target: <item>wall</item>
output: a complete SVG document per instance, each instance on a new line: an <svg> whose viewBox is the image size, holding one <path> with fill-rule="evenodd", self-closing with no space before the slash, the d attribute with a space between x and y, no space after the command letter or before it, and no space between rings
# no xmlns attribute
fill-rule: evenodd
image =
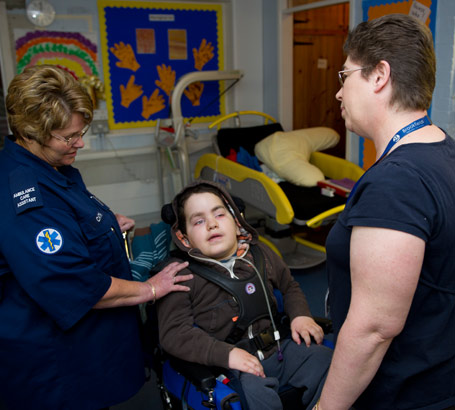
<svg viewBox="0 0 455 410"><path fill-rule="evenodd" d="M431 117L434 123L444 129L455 139L455 2L452 0L438 0L438 4L435 43L435 47L437 63L437 67L436 86L433 100Z"/></svg>

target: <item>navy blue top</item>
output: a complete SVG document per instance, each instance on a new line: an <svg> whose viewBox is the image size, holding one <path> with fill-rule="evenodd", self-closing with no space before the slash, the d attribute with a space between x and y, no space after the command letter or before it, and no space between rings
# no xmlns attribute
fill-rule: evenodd
<svg viewBox="0 0 455 410"><path fill-rule="evenodd" d="M88 192L77 169L70 166L61 167L58 171L8 138L0 155L0 298L0 397L12 409L97 409L115 404L125 400L137 392L144 382L144 364L138 333L137 308L92 309L110 287L112 277L131 279L131 274L120 230L114 214L100 201Z"/></svg>
<svg viewBox="0 0 455 410"><path fill-rule="evenodd" d="M455 142L447 135L444 141L433 143L412 143L400 146L367 172L330 233L327 242L327 265L329 280L331 315L337 335L347 315L351 296L351 286L349 260L351 231L353 226L363 226L393 229L411 234L423 239L426 243L422 272L404 329L392 342L375 377L355 405L356 410L397 409L443 409L455 404L455 178Z"/></svg>

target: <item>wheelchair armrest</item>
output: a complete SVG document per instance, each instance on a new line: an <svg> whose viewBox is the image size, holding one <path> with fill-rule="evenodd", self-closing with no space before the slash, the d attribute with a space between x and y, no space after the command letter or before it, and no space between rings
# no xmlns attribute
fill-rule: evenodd
<svg viewBox="0 0 455 410"><path fill-rule="evenodd" d="M203 392L207 392L211 390L215 387L216 383L216 377L210 367L200 364L186 361L174 357L170 357L169 360L171 365L173 369L179 373L192 383L195 387Z"/></svg>
<svg viewBox="0 0 455 410"><path fill-rule="evenodd" d="M319 326L323 329L324 333L325 334L329 334L333 332L332 320L324 317L313 317L313 318Z"/></svg>

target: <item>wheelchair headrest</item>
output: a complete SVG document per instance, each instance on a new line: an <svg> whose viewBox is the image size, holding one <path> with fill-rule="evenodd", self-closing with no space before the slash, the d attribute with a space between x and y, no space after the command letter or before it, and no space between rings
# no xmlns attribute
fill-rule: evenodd
<svg viewBox="0 0 455 410"><path fill-rule="evenodd" d="M176 221L176 216L171 203L167 203L162 207L161 212L161 219L166 223L172 226Z"/></svg>

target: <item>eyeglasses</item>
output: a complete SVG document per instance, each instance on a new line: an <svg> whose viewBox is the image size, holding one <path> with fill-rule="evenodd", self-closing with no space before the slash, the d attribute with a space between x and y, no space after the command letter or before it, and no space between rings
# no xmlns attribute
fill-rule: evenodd
<svg viewBox="0 0 455 410"><path fill-rule="evenodd" d="M349 73L357 71L363 70L370 67L363 67L361 68L351 69L339 71L338 74L339 80L341 87L343 87L345 81L348 76L346 73Z"/></svg>
<svg viewBox="0 0 455 410"><path fill-rule="evenodd" d="M60 136L55 134L51 134L51 137L55 137L54 138L66 143L68 146L72 146L80 139L86 134L91 124L87 124L83 129L82 131L74 133L71 136L67 137Z"/></svg>

